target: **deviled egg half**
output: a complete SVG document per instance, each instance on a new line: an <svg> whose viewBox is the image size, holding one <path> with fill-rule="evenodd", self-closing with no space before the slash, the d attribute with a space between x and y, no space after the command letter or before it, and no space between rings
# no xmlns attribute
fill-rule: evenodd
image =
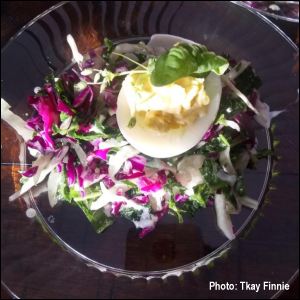
<svg viewBox="0 0 300 300"><path fill-rule="evenodd" d="M163 158L172 157L184 153L199 143L215 119L219 110L222 88L220 76L212 72L205 78L197 78L190 76L181 78L170 84L161 87L153 86L150 80L150 75L146 73L133 73L128 75L123 82L122 88L118 96L117 115L117 119L120 130L127 141L135 148L141 152L152 157ZM127 126L133 117L136 121L135 126Z"/></svg>

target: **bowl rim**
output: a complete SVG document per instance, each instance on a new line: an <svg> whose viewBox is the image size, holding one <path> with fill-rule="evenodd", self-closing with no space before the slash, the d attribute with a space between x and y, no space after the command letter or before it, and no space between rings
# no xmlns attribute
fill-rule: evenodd
<svg viewBox="0 0 300 300"><path fill-rule="evenodd" d="M239 6L249 10L254 11L260 14L268 16L273 18L282 20L295 23L299 23L299 17L298 19L287 17L282 16L274 14L275 13L266 12L259 10L248 5L244 3L242 2L244 1L229 1Z"/></svg>

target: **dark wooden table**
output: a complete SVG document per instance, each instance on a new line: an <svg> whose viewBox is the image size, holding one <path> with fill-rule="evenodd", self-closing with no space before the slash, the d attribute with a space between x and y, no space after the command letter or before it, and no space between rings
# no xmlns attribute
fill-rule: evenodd
<svg viewBox="0 0 300 300"><path fill-rule="evenodd" d="M1 47L4 46L13 35L18 32L21 27L22 27L35 17L50 7L60 2L61 1L1 1ZM297 29L295 26L291 26L290 23L281 21L275 21L276 24L289 35L291 39L296 40L297 33ZM289 291L285 292L279 299L299 299L299 277L294 283ZM1 299L11 299L10 295L2 288L1 291Z"/></svg>

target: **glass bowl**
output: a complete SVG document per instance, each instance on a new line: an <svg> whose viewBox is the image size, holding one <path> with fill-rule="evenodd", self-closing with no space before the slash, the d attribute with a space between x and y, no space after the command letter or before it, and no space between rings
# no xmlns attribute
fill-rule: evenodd
<svg viewBox="0 0 300 300"><path fill-rule="evenodd" d="M242 7L256 11L269 17L286 21L299 23L299 1L230 1Z"/></svg>
<svg viewBox="0 0 300 300"><path fill-rule="evenodd" d="M22 200L9 203L8 198L18 187L19 171L31 164L32 160L15 132L5 123L1 123L1 271L3 284L14 296L22 298L85 298L132 297L133 290L137 298L168 298L172 297L211 298L268 298L279 295L274 290L243 291L239 285L234 292L209 290L209 281L238 284L242 281L257 283L268 281L273 283L292 282L299 265L299 117L298 90L299 81L298 60L298 49L278 28L258 13L243 9L228 2L177 2L73 1L59 4L35 19L18 33L2 50L1 63L2 97L11 104L13 112L26 119L34 113L27 103L27 96L33 92L34 87L42 85L45 76L52 72L57 76L72 67L71 52L66 41L66 35L72 33L82 54L94 49L100 53L104 37L112 39L114 43L148 41L154 33L166 33L186 38L205 45L217 53L229 53L238 60L243 59L250 61L264 82L261 91L262 99L274 110L288 109L275 119L272 132L257 127L256 131L261 147L275 148L280 159L276 166L272 160L261 161L256 170L247 172L246 183L249 195L261 201L259 211L244 209L240 215L232 217L237 231L237 240L230 242L217 230L213 208L201 211L194 220L185 219L184 224L177 224L175 217L167 216L154 232L142 239L138 239L138 233L131 223L119 218L116 224L100 235L96 234L80 210L64 203L54 208L50 208L44 186L32 190L25 198L27 204ZM37 210L36 220L28 219L25 214L28 205Z"/></svg>

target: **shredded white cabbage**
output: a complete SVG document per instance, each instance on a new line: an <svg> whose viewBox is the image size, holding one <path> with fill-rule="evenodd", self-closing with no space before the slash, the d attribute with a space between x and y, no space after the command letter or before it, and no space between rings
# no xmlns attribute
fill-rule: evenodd
<svg viewBox="0 0 300 300"><path fill-rule="evenodd" d="M80 161L84 168L85 167L87 166L87 159L86 161L87 156L84 151L80 145L76 143L72 143L69 139L65 138L61 138L60 140L63 144L64 145L70 145L75 151ZM67 161L66 162L67 164Z"/></svg>
<svg viewBox="0 0 300 300"><path fill-rule="evenodd" d="M33 135L33 131L29 130L30 129L25 128L26 123L23 119L12 112L10 110L11 106L3 99L1 97L1 118L11 126L25 141L32 139Z"/></svg>
<svg viewBox="0 0 300 300"><path fill-rule="evenodd" d="M48 193L49 203L52 208L58 203L58 199L56 196L58 187L61 180L61 174L57 173L57 172L54 168L50 173L47 184L48 189Z"/></svg>
<svg viewBox="0 0 300 300"><path fill-rule="evenodd" d="M83 57L79 52L75 41L71 34L67 35L67 41L72 51L74 60L78 63L83 62Z"/></svg>
<svg viewBox="0 0 300 300"><path fill-rule="evenodd" d="M41 173L38 181L37 184L43 181L48 174L55 168L57 167L57 166L65 156L69 149L68 147L64 146L61 151L60 155L58 156L53 157L45 169L43 169ZM22 187L19 191L9 197L9 201L13 201L17 199L32 188L35 184L32 176Z"/></svg>
<svg viewBox="0 0 300 300"><path fill-rule="evenodd" d="M250 66L250 62L244 61L246 60L242 60L233 68L225 75L229 80L233 80L239 76L241 74Z"/></svg>
<svg viewBox="0 0 300 300"><path fill-rule="evenodd" d="M69 117L60 125L60 129L62 130L66 130L70 127L73 117L71 116Z"/></svg>
<svg viewBox="0 0 300 300"><path fill-rule="evenodd" d="M111 179L115 181L115 176L118 171L119 171L126 160L135 156L139 154L140 152L131 146L129 145L122 147L116 154L110 157L109 162L109 174L111 178Z"/></svg>
<svg viewBox="0 0 300 300"><path fill-rule="evenodd" d="M100 150L105 149L113 148L118 147L122 147L129 144L128 143L127 141L123 141L119 142L115 139L111 138L112 139L107 139L106 141L102 142L99 144L99 148Z"/></svg>
<svg viewBox="0 0 300 300"><path fill-rule="evenodd" d="M41 173L43 170L49 163L53 155L51 154L47 154L49 155L42 155L34 162L33 163L32 167L38 166L38 169L36 173L32 178L35 185L38 183Z"/></svg>
<svg viewBox="0 0 300 300"><path fill-rule="evenodd" d="M236 122L229 120L224 121L226 122L227 126L232 128L233 129L238 130L236 131L240 132L240 127Z"/></svg>
<svg viewBox="0 0 300 300"><path fill-rule="evenodd" d="M220 171L217 173L218 178L229 183L231 186L235 186L233 185L235 184L237 180L237 176L235 175L230 175L226 173L222 170L218 170Z"/></svg>
<svg viewBox="0 0 300 300"><path fill-rule="evenodd" d="M235 239L235 235L233 231L233 225L230 216L226 211L225 197L223 194L219 194L215 193L215 206L218 226L220 229L230 241Z"/></svg>
<svg viewBox="0 0 300 300"><path fill-rule="evenodd" d="M86 188L92 185L101 181L101 180L107 175L103 174L101 175L100 175L98 179L94 180L93 182L86 180L84 180L84 188Z"/></svg>
<svg viewBox="0 0 300 300"><path fill-rule="evenodd" d="M244 101L246 105L260 117L262 121L266 123L267 121L258 111L251 103L245 95L239 91L229 79L224 75L222 75L221 78L222 82L228 86L234 93Z"/></svg>
<svg viewBox="0 0 300 300"><path fill-rule="evenodd" d="M162 189L156 192L153 192L148 195L149 199L152 209L154 212L161 211L162 209L162 202L166 193L164 189Z"/></svg>
<svg viewBox="0 0 300 300"><path fill-rule="evenodd" d="M256 210L258 209L259 203L257 200L253 199L248 196L245 196L240 198L240 201L242 205L253 209Z"/></svg>
<svg viewBox="0 0 300 300"><path fill-rule="evenodd" d="M224 151L220 152L219 160L222 167L225 172L231 175L235 175L237 174L235 169L232 164L230 156L230 147L227 147Z"/></svg>

